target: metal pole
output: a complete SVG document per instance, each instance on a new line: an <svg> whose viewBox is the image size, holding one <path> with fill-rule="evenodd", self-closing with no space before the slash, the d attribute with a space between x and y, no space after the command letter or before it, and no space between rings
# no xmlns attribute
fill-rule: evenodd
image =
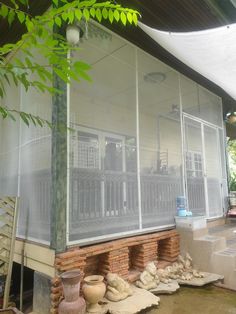
<svg viewBox="0 0 236 314"><path fill-rule="evenodd" d="M136 128L137 148L137 177L138 197L138 202L139 222L139 228L141 231L142 227L142 218L141 199L141 189L140 170L140 146L139 127L139 88L138 83L139 85L138 72L138 63L137 48L135 48L135 61L136 65L135 67L136 73L135 71L136 81L136 124Z"/></svg>

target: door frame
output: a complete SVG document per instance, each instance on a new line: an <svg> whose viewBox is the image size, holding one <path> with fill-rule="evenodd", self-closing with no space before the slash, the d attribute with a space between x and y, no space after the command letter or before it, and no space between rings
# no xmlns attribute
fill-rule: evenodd
<svg viewBox="0 0 236 314"><path fill-rule="evenodd" d="M183 152L183 162L182 160L183 166L183 177L184 187L183 185L184 192L187 202L187 208L189 203L188 196L187 174L186 163L186 158L185 154L186 150L186 133L185 131L186 119L189 119L198 123L199 123L201 132L202 155L202 161L204 185L205 199L205 209L206 217L209 219L215 218L221 216L221 215L214 217L210 217L209 200L208 196L207 175L206 158L205 143L205 139L204 126L206 126L215 130L217 139L217 148L218 156L221 156L220 147L219 129L220 130L224 129L223 128L215 125L202 119L193 116L189 114L183 112L182 115L182 130ZM222 213L223 215L223 211L222 188L222 171L220 171L221 175L219 178L220 198L221 202L220 203L220 208L222 209ZM223 170L222 169L222 161L220 157L220 170Z"/></svg>

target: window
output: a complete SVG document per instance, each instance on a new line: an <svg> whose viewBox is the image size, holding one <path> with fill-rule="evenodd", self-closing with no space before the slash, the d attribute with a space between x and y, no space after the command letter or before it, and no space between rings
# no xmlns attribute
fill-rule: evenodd
<svg viewBox="0 0 236 314"><path fill-rule="evenodd" d="M91 133L81 131L77 131L72 137L72 163L73 167L77 168L94 169L98 169L99 167L99 142L98 135Z"/></svg>
<svg viewBox="0 0 236 314"><path fill-rule="evenodd" d="M187 153L186 151L186 166L187 176L190 177L201 177L203 176L202 167L202 156L201 152L188 151Z"/></svg>
<svg viewBox="0 0 236 314"><path fill-rule="evenodd" d="M71 164L73 168L92 169L99 169L107 171L128 172L135 172L137 167L136 156L136 141L135 137L131 137L100 131L93 129L73 125L72 128L76 130L71 137Z"/></svg>

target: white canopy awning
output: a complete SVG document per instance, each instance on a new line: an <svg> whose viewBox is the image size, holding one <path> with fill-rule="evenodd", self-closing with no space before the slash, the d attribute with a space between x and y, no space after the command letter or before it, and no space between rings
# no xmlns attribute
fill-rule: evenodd
<svg viewBox="0 0 236 314"><path fill-rule="evenodd" d="M160 31L149 27L139 22L139 27L164 48L181 61L222 88L231 96L236 100L236 24L233 24L213 29L193 32L179 33Z"/></svg>

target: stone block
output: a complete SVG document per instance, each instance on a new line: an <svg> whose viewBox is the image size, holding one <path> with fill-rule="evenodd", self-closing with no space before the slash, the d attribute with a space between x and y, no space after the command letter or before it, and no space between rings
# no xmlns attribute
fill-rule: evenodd
<svg viewBox="0 0 236 314"><path fill-rule="evenodd" d="M232 248L228 248L221 251L215 252L214 251L212 258L212 271L224 275L224 287L228 288L229 289L236 290L236 249Z"/></svg>

